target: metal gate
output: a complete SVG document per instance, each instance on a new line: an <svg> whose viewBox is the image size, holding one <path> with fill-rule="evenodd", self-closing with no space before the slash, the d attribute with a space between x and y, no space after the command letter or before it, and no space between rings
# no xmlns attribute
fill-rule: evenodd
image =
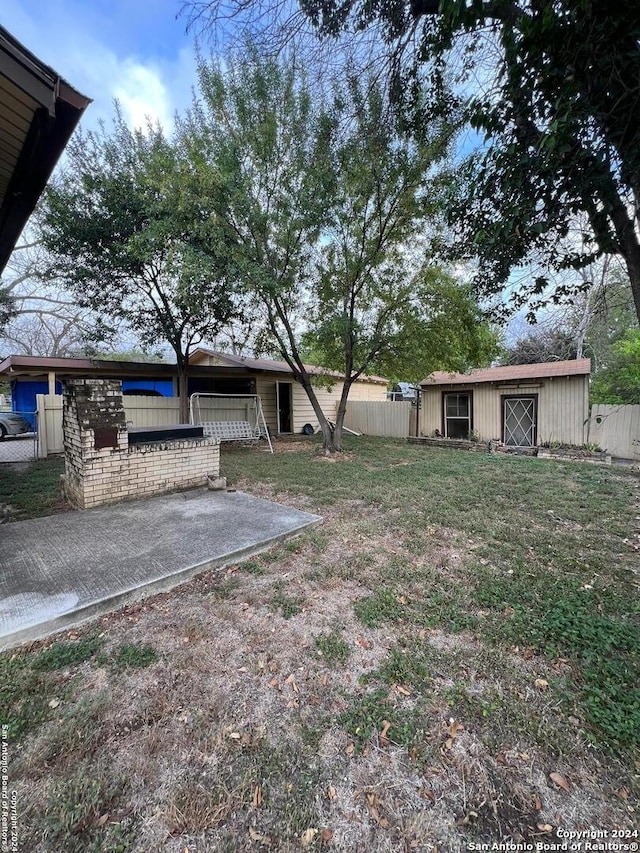
<svg viewBox="0 0 640 853"><path fill-rule="evenodd" d="M37 436L37 412L20 412L6 411L0 413L0 463L10 463L31 461L38 456Z"/></svg>
<svg viewBox="0 0 640 853"><path fill-rule="evenodd" d="M536 406L537 400L535 396L503 398L503 441L507 446L533 447L536 443Z"/></svg>

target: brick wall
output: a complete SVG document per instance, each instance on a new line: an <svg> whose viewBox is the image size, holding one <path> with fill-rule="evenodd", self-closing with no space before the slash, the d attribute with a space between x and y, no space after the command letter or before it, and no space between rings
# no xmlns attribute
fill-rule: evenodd
<svg viewBox="0 0 640 853"><path fill-rule="evenodd" d="M65 461L63 486L66 497L76 508L85 509L109 503L205 485L208 476L219 477L219 444L212 438L181 439L129 446L120 382L109 380L79 379L65 382L63 418Z"/></svg>

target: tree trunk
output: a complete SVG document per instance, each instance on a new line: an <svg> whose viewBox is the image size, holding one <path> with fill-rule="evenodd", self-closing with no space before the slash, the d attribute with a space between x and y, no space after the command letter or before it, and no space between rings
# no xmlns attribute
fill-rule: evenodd
<svg viewBox="0 0 640 853"><path fill-rule="evenodd" d="M341 434L338 434L337 428L331 424L323 411L317 398L314 390L308 377L302 376L301 383L305 391L317 417L323 437L323 449L326 455L331 455L341 450Z"/></svg>
<svg viewBox="0 0 640 853"><path fill-rule="evenodd" d="M634 220L629 215L623 203L618 197L612 207L610 215L612 220L620 248L620 253L625 263L629 277L630 284L638 319L640 323L640 243L634 225Z"/></svg>
<svg viewBox="0 0 640 853"><path fill-rule="evenodd" d="M179 423L186 424L190 422L189 400L188 393L188 367L186 364L179 366L178 379L179 409Z"/></svg>

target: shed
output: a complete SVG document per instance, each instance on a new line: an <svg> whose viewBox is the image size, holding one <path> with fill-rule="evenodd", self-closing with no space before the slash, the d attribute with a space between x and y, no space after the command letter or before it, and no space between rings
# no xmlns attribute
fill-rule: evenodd
<svg viewBox="0 0 640 853"><path fill-rule="evenodd" d="M450 438L475 437L482 441L499 440L508 446L527 447L556 443L578 446L584 445L588 415L590 359L552 362L478 369L462 374L439 371L433 373L420 383L422 400L419 432L424 436L440 435Z"/></svg>

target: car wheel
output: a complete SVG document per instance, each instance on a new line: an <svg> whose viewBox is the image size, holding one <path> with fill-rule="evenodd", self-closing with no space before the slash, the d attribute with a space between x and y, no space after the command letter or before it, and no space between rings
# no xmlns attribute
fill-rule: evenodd
<svg viewBox="0 0 640 853"><path fill-rule="evenodd" d="M0 440L4 440L7 435L7 431L4 425L0 424Z"/></svg>

